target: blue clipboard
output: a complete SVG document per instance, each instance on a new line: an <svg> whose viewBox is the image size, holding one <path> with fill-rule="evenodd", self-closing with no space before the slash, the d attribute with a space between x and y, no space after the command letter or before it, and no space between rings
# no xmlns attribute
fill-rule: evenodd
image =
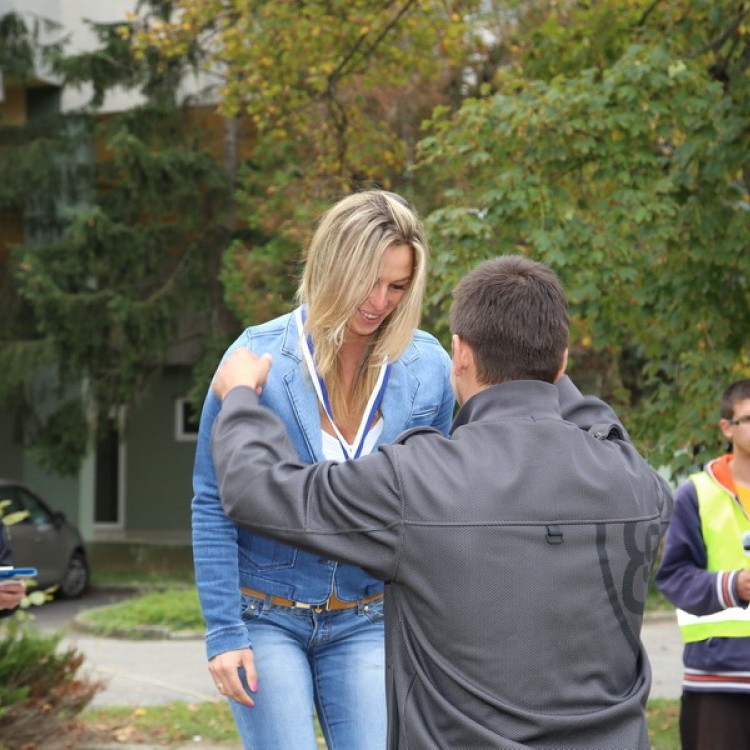
<svg viewBox="0 0 750 750"><path fill-rule="evenodd" d="M20 568L9 566L0 567L0 580L12 578L35 577L38 573L37 569L32 567Z"/></svg>

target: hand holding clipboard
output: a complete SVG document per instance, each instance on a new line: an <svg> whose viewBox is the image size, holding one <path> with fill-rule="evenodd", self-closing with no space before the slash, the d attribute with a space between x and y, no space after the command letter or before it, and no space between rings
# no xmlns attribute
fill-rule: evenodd
<svg viewBox="0 0 750 750"><path fill-rule="evenodd" d="M0 585L3 585L16 582L22 579L35 577L38 573L37 568L29 567L17 568L13 566L0 566Z"/></svg>

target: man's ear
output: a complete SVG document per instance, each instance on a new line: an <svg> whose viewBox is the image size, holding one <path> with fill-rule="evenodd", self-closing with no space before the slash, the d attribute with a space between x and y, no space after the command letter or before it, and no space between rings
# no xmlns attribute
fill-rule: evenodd
<svg viewBox="0 0 750 750"><path fill-rule="evenodd" d="M564 352L563 357L562 363L559 370L554 382L559 381L565 373L567 368L569 350L566 348Z"/></svg>
<svg viewBox="0 0 750 750"><path fill-rule="evenodd" d="M719 420L718 425L723 434L727 441L731 444L733 440L733 430L729 420L723 418Z"/></svg>
<svg viewBox="0 0 750 750"><path fill-rule="evenodd" d="M462 375L468 368L472 359L472 354L467 343L461 339L457 334L452 335L453 368L454 374L458 376Z"/></svg>

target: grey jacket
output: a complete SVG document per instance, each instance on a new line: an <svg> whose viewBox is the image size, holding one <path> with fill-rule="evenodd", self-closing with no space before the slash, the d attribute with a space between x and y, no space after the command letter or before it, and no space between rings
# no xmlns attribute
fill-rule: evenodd
<svg viewBox="0 0 750 750"><path fill-rule="evenodd" d="M612 410L598 399L584 398L566 376L555 386L537 381L516 381L492 387L471 398L459 413L450 439L428 428L414 429L372 455L343 464L300 465L277 417L261 406L250 388L236 388L226 396L214 431L213 451L222 500L227 514L241 525L286 542L357 565L386 582L386 634L389 747L403 750L529 748L553 750L640 750L649 747L644 710L652 675L640 636L648 573L672 508L669 486L641 459ZM250 502L249 497L274 497L276 502Z"/></svg>

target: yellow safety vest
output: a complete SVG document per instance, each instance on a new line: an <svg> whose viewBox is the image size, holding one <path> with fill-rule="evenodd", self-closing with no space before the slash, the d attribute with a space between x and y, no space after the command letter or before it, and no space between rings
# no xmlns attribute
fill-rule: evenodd
<svg viewBox="0 0 750 750"><path fill-rule="evenodd" d="M750 532L750 521L739 504L731 498L731 494L706 472L700 472L689 477L696 487L702 533L707 552L707 570L716 572L738 570L750 568L750 556L745 555L742 545L743 534ZM710 615L696 616L678 609L677 618L685 644L715 637L750 637L750 609L739 607L732 607Z"/></svg>

